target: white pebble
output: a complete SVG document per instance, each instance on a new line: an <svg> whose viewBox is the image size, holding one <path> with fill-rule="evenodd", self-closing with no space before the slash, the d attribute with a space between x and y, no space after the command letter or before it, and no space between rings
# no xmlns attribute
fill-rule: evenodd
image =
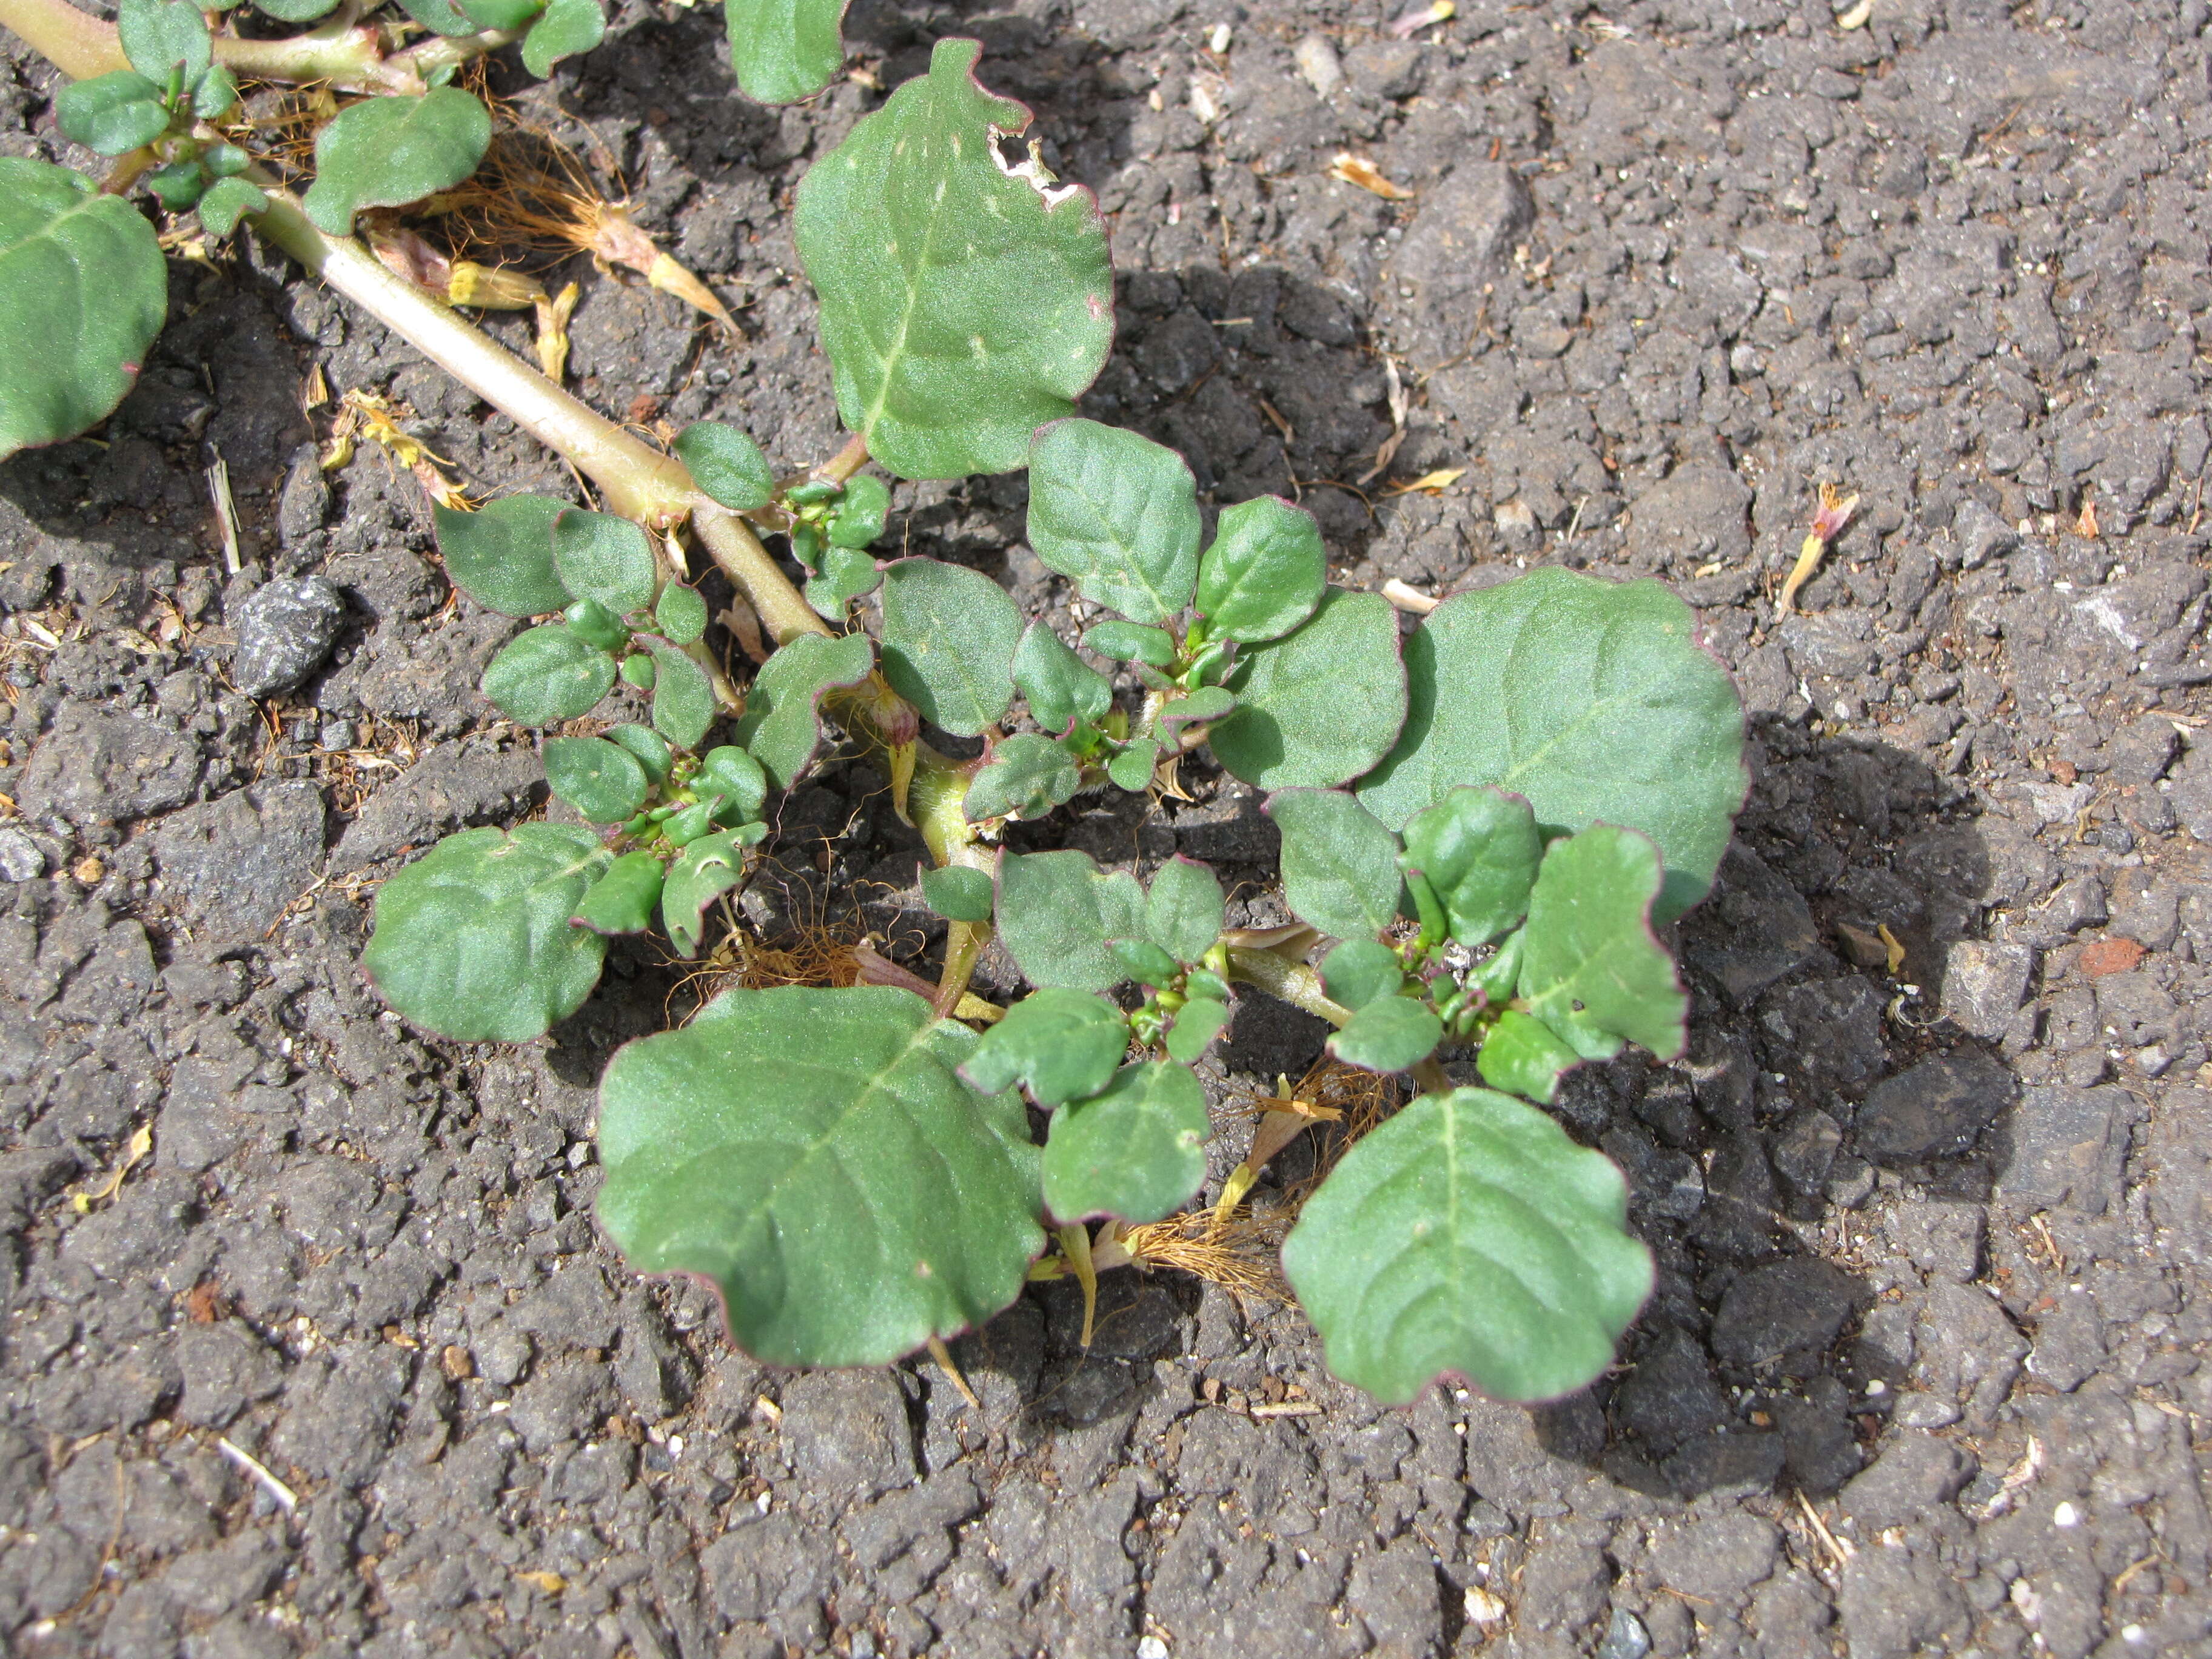
<svg viewBox="0 0 2212 1659"><path fill-rule="evenodd" d="M1149 1635L1140 1639L1136 1650L1138 1659L1169 1659L1169 1650L1165 1643L1159 1638Z"/></svg>
<svg viewBox="0 0 2212 1659"><path fill-rule="evenodd" d="M1216 25L1211 33L1208 42L1210 50L1217 56L1224 55L1228 52L1232 35L1231 25L1225 21Z"/></svg>
<svg viewBox="0 0 2212 1659"><path fill-rule="evenodd" d="M2054 1524L2060 1528L2071 1528L2079 1523L2081 1517L2080 1513L2075 1505L2070 1502L2061 1502L2054 1510L2052 1517Z"/></svg>

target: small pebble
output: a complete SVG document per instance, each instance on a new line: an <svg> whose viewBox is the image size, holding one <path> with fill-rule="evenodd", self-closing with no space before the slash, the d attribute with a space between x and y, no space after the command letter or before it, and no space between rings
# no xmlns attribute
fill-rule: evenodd
<svg viewBox="0 0 2212 1659"><path fill-rule="evenodd" d="M337 586L320 574L275 579L259 587L245 601L237 622L238 649L233 672L239 690L248 697L263 697L296 687L320 666L328 656L346 615L345 600Z"/></svg>
<svg viewBox="0 0 2212 1659"><path fill-rule="evenodd" d="M45 854L29 836L18 829L0 830L0 875L11 884L32 880L43 874L46 868Z"/></svg>
<svg viewBox="0 0 2212 1659"><path fill-rule="evenodd" d="M1625 1608L1614 1607L1604 1639L1596 1651L1595 1659L1645 1659L1651 1650L1652 1642L1646 1627L1637 1615Z"/></svg>
<svg viewBox="0 0 2212 1659"><path fill-rule="evenodd" d="M1165 1643L1159 1638L1149 1635L1140 1639L1136 1650L1138 1659L1169 1659L1169 1650Z"/></svg>
<svg viewBox="0 0 2212 1659"><path fill-rule="evenodd" d="M2079 1511L2075 1505L2069 1502L2061 1502L2054 1510L2052 1517L2055 1526L2063 1529L2073 1528L2078 1524L2081 1518Z"/></svg>

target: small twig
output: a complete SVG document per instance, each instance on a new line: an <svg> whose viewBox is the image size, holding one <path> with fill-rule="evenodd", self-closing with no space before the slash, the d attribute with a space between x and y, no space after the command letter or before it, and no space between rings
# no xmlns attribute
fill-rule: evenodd
<svg viewBox="0 0 2212 1659"><path fill-rule="evenodd" d="M240 532L227 465L222 455L210 448L215 458L204 471L222 533L227 571L234 577L241 569Z"/></svg>
<svg viewBox="0 0 2212 1659"><path fill-rule="evenodd" d="M1837 1538L1819 1515L1802 1491L1799 1490L1796 1495L1800 1510L1839 1571L1856 1553L1850 1546Z"/></svg>
<svg viewBox="0 0 2212 1659"><path fill-rule="evenodd" d="M1379 592L1397 609L1414 614L1425 616L1437 609L1441 600L1413 586L1395 576L1387 579Z"/></svg>
<svg viewBox="0 0 2212 1659"><path fill-rule="evenodd" d="M941 1338L933 1335L928 1338L927 1346L933 1359L950 1378L969 1407L979 1411L983 1409L982 1403L953 1360L945 1344Z"/></svg>
<svg viewBox="0 0 2212 1659"><path fill-rule="evenodd" d="M297 1494L258 1461L225 1437L216 1437L216 1447L226 1460L247 1476L289 1516L295 1515L298 1503Z"/></svg>
<svg viewBox="0 0 2212 1659"><path fill-rule="evenodd" d="M1254 1419L1302 1418L1322 1415L1323 1408L1318 1402L1308 1401L1255 1404L1248 1407L1248 1414Z"/></svg>

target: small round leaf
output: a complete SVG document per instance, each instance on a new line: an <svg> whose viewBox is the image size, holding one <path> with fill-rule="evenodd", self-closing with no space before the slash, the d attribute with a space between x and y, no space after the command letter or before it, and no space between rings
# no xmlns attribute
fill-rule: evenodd
<svg viewBox="0 0 2212 1659"><path fill-rule="evenodd" d="M1173 1212L1195 1194L1206 1176L1205 1144L1211 1129L1202 1089L1188 1068L1170 1061L1152 1061L1125 1067L1103 1093L1061 1107L1054 1113L1043 1156L1044 1199L1048 1212L1063 1222L1109 1214L1138 1224L1159 1219Z"/></svg>
<svg viewBox="0 0 2212 1659"><path fill-rule="evenodd" d="M775 475L759 446L745 433L723 423L703 420L686 427L675 440L673 448L701 489L718 503L733 512L750 512L767 505L775 495Z"/></svg>
<svg viewBox="0 0 2212 1659"><path fill-rule="evenodd" d="M1126 429L1076 418L1044 426L1032 439L1027 529L1031 546L1045 566L1073 579L1084 598L1141 624L1171 623L1190 602L1197 576L1201 526L1191 470L1176 452Z"/></svg>
<svg viewBox="0 0 2212 1659"><path fill-rule="evenodd" d="M544 79L561 59L590 52L603 41L607 26L603 0L550 0L523 39L521 55L525 66L532 75Z"/></svg>
<svg viewBox="0 0 2212 1659"><path fill-rule="evenodd" d="M394 95L369 98L346 106L322 129L316 141L316 175L302 201L309 217L318 227L334 236L351 234L355 213L365 208L405 205L462 182L474 172L490 143L490 115L480 100L455 88L438 88L419 96Z"/></svg>
<svg viewBox="0 0 2212 1659"><path fill-rule="evenodd" d="M1050 1107L1098 1093L1112 1081L1130 1044L1127 1017L1103 997L1048 987L1013 1005L987 1032L961 1070L961 1075L985 1094L996 1094L1022 1083L1038 1105Z"/></svg>
<svg viewBox="0 0 2212 1659"><path fill-rule="evenodd" d="M985 922L991 918L994 890L992 878L983 871L961 866L950 866L921 872L921 886L924 901L937 915L953 921Z"/></svg>
<svg viewBox="0 0 2212 1659"><path fill-rule="evenodd" d="M588 822L601 824L618 823L634 816L645 803L649 785L642 765L625 749L600 738L553 738L544 743L542 755L551 793L574 807Z"/></svg>
<svg viewBox="0 0 2212 1659"><path fill-rule="evenodd" d="M574 925L608 936L644 932L650 925L661 893L664 872L661 860L650 852L635 851L617 857L603 876L587 890L571 920Z"/></svg>
<svg viewBox="0 0 2212 1659"><path fill-rule="evenodd" d="M1252 643L1278 638L1302 624L1319 605L1325 587L1326 554L1319 528L1311 514L1275 496L1262 496L1229 507L1220 513L1215 539L1200 561L1195 604L1214 636Z"/></svg>
<svg viewBox="0 0 2212 1659"><path fill-rule="evenodd" d="M1330 590L1312 618L1285 637L1249 648L1227 683L1240 706L1211 731L1208 744L1223 765L1238 778L1267 789L1334 785L1364 774L1389 750L1405 719L1407 693L1395 611L1381 595Z"/></svg>
<svg viewBox="0 0 2212 1659"><path fill-rule="evenodd" d="M884 677L930 722L955 735L975 736L1003 715L1012 698L1012 664L1024 629L1019 611L1000 586L979 572L924 557L893 561L882 572L882 662Z"/></svg>
<svg viewBox="0 0 2212 1659"><path fill-rule="evenodd" d="M505 647L488 667L482 684L486 696L509 717L531 726L552 725L587 714L613 687L617 674L614 659L561 624L546 624L528 630Z"/></svg>
<svg viewBox="0 0 2212 1659"><path fill-rule="evenodd" d="M594 600L620 617L653 605L659 568L652 544L641 526L625 518L568 507L554 518L550 535L555 566L562 584L573 595Z"/></svg>
<svg viewBox="0 0 2212 1659"><path fill-rule="evenodd" d="M1349 1024L1329 1037L1327 1046L1332 1055L1346 1063L1382 1073L1407 1070L1432 1054L1443 1036L1443 1023L1431 1009L1405 996L1385 996L1360 1007Z"/></svg>
<svg viewBox="0 0 2212 1659"><path fill-rule="evenodd" d="M528 617L562 611L574 597L561 580L555 566L551 537L554 522L569 504L545 496L522 495L495 499L472 513L433 504L432 517L440 550L450 579L484 607L508 616Z"/></svg>

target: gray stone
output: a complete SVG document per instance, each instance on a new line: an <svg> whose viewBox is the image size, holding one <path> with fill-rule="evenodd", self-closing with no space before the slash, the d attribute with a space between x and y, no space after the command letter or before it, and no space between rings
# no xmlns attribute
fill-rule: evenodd
<svg viewBox="0 0 2212 1659"><path fill-rule="evenodd" d="M1398 248L1395 266L1398 278L1443 294L1463 292L1477 287L1535 223L1535 205L1526 185L1510 167L1494 162L1462 162L1446 178L1425 192L1419 213Z"/></svg>
<svg viewBox="0 0 2212 1659"><path fill-rule="evenodd" d="M1616 1607L1613 1610L1604 1637L1595 1652L1595 1659L1644 1659L1652 1650L1651 1638L1643 1621L1633 1613L1626 1608Z"/></svg>
<svg viewBox="0 0 2212 1659"><path fill-rule="evenodd" d="M1851 1312L1857 1297L1847 1275L1825 1261L1808 1257L1776 1261L1743 1274L1727 1291L1717 1316L1712 1340L1715 1352L1725 1364L1747 1368L1789 1357L1793 1359L1814 1358L1832 1344Z"/></svg>
<svg viewBox="0 0 2212 1659"><path fill-rule="evenodd" d="M279 496L277 522L280 542L286 549L291 549L323 527L331 503L331 490L316 453L311 447L298 455L289 471Z"/></svg>
<svg viewBox="0 0 2212 1659"><path fill-rule="evenodd" d="M1972 1036L1994 1040L2004 1035L2025 999L2034 965L2034 953L2025 945L1965 939L1948 947L1942 1000L1942 1012Z"/></svg>
<svg viewBox="0 0 2212 1659"><path fill-rule="evenodd" d="M457 829L481 823L514 813L540 796L544 787L543 766L535 754L523 750L487 754L449 746L433 750L372 795L339 840L331 862L333 875L349 873Z"/></svg>
<svg viewBox="0 0 2212 1659"><path fill-rule="evenodd" d="M2011 1157L1996 1181L1999 1198L2024 1208L2045 1210L2063 1206L2092 1215L2101 1214L2118 1193L2131 1128L2144 1116L2144 1105L2133 1093L2114 1084L2080 1089L2066 1084L2047 1084L2026 1088L2010 1121Z"/></svg>
<svg viewBox="0 0 2212 1659"><path fill-rule="evenodd" d="M1718 465L1692 465L1679 470L1638 497L1632 504L1626 528L1629 556L1641 565L1674 570L1680 575L1712 561L1731 566L1741 563L1751 551L1747 516L1752 494L1732 469Z"/></svg>
<svg viewBox="0 0 2212 1659"><path fill-rule="evenodd" d="M796 1376L783 1389L781 1433L786 1450L801 1480L826 1500L842 1504L911 1484L917 1474L913 1435L896 1373L884 1370L823 1370Z"/></svg>
<svg viewBox="0 0 2212 1659"><path fill-rule="evenodd" d="M1818 981L1771 991L1760 1003L1759 1019L1766 1036L1765 1046L1771 1069L1790 1078L1819 1102L1838 1097L1855 1101L1887 1066L1888 1054L1883 1035L1884 995L1871 981L1857 974Z"/></svg>
<svg viewBox="0 0 2212 1659"><path fill-rule="evenodd" d="M1714 979L1731 1002L1741 1006L1756 1000L1769 986L1813 958L1820 948L1819 934L1808 907L1796 890L1740 842L1731 846L1720 867L1711 895L1683 922L1681 955L1688 964Z"/></svg>
<svg viewBox="0 0 2212 1659"><path fill-rule="evenodd" d="M1734 1603L1771 1573L1779 1557L1778 1537L1773 1524L1753 1514L1736 1512L1711 1516L1693 1515L1660 1523L1650 1540L1649 1570L1665 1586L1706 1602L1725 1606Z"/></svg>
<svg viewBox="0 0 2212 1659"><path fill-rule="evenodd" d="M21 830L10 828L0 830L0 877L13 884L35 879L46 872L45 853Z"/></svg>
<svg viewBox="0 0 2212 1659"><path fill-rule="evenodd" d="M1924 1432L1908 1431L1893 1432L1873 1464L1843 1487L1838 1500L1844 1512L1857 1521L1867 1535L1889 1527L1906 1524L1936 1507L1948 1503L1972 1480L1978 1467L1972 1454L1953 1443Z"/></svg>
<svg viewBox="0 0 2212 1659"><path fill-rule="evenodd" d="M1701 1344L1687 1333L1672 1328L1662 1334L1635 1363L1613 1395L1613 1413L1615 1421L1638 1436L1656 1456L1664 1456L1689 1438L1710 1432L1726 1419L1726 1401L1713 1380L1710 1363Z"/></svg>
<svg viewBox="0 0 2212 1659"><path fill-rule="evenodd" d="M1951 530L1959 547L1961 565L1971 570L2015 550L2021 543L2017 530L1980 501L1970 496L1962 501L1954 513Z"/></svg>
<svg viewBox="0 0 2212 1659"><path fill-rule="evenodd" d="M152 842L167 896L181 913L224 942L234 938L258 940L316 878L325 855L325 811L321 788L301 781L252 785L173 815L162 823Z"/></svg>
<svg viewBox="0 0 2212 1659"><path fill-rule="evenodd" d="M1963 1636L1972 1623L1964 1595L1952 1578L1936 1561L1917 1559L1905 1549L1862 1548L1842 1567L1838 1607L1851 1659L1905 1659L1917 1653L1948 1650L1950 1638Z"/></svg>
<svg viewBox="0 0 2212 1659"><path fill-rule="evenodd" d="M198 744L188 735L159 720L70 702L57 709L51 729L33 750L15 795L24 815L38 822L58 817L81 827L122 822L173 809L190 801L201 777L202 758Z"/></svg>
<svg viewBox="0 0 2212 1659"><path fill-rule="evenodd" d="M239 644L232 673L239 690L248 696L260 697L295 688L308 678L326 659L346 616L346 603L339 589L324 575L274 578L246 599L234 625Z"/></svg>
<svg viewBox="0 0 2212 1659"><path fill-rule="evenodd" d="M2010 1099L2014 1086L2010 1073L1979 1049L1966 1048L1930 1059L1876 1085L1861 1109L1854 1127L1858 1151L1873 1162L1891 1166L1963 1152L1998 1116Z"/></svg>
<svg viewBox="0 0 2212 1659"><path fill-rule="evenodd" d="M1832 1115L1814 1108L1807 1108L1788 1118L1773 1138L1769 1158L1778 1175L1802 1199L1814 1199L1824 1193L1842 1142L1842 1130Z"/></svg>
<svg viewBox="0 0 2212 1659"><path fill-rule="evenodd" d="M1990 1427L2020 1375L2029 1346L1995 1299L1981 1290L1945 1283L1931 1286L1920 1305L1914 1335L1914 1362L1909 1376L1915 1387L1958 1403L1969 1430L1979 1432Z"/></svg>

